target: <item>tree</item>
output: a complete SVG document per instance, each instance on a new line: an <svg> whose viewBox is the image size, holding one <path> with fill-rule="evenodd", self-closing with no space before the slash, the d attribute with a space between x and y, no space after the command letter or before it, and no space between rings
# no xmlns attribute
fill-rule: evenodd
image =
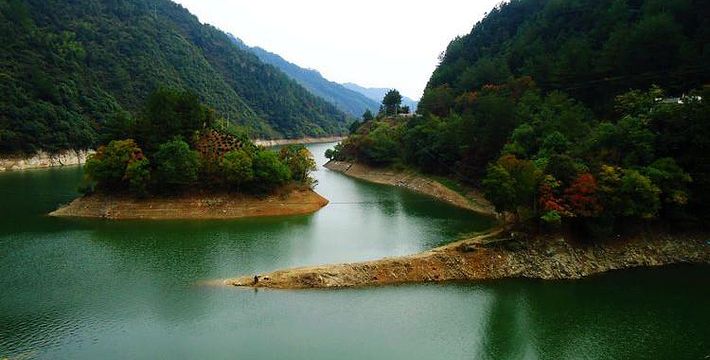
<svg viewBox="0 0 710 360"><path fill-rule="evenodd" d="M357 131L363 123L360 122L356 120L354 121L353 121L349 127L349 130L350 134L353 134L357 132Z"/></svg>
<svg viewBox="0 0 710 360"><path fill-rule="evenodd" d="M400 150L400 145L399 141L401 137L400 128L392 126L385 122L379 122L366 136L362 138L360 145L360 152L364 161L374 165L387 165L392 163L399 158Z"/></svg>
<svg viewBox="0 0 710 360"><path fill-rule="evenodd" d="M652 183L650 179L639 172L635 170L630 170L626 169L622 178L618 192L621 202L621 215L629 217L636 217L646 219L655 217L660 207L660 189Z"/></svg>
<svg viewBox="0 0 710 360"><path fill-rule="evenodd" d="M489 166L485 177L482 182L486 196L494 205L499 212L506 211L515 213L519 219L522 212L532 210L535 206L536 200L536 191L538 187L540 179L540 172L535 166L533 162L528 160L521 160L511 155L507 155L498 159L496 163Z"/></svg>
<svg viewBox="0 0 710 360"><path fill-rule="evenodd" d="M228 184L237 188L238 189L242 186L251 182L254 178L254 174L253 163L251 155L242 149L238 149L226 153L220 163L220 167L225 180Z"/></svg>
<svg viewBox="0 0 710 360"><path fill-rule="evenodd" d="M149 96L144 110L136 125L139 143L150 153L160 145L176 137L180 137L184 139L192 139L198 130L213 126L215 116L213 110L202 105L197 95L193 93L166 88L160 88Z"/></svg>
<svg viewBox="0 0 710 360"><path fill-rule="evenodd" d="M362 116L363 122L367 122L372 120L374 119L374 115L372 113L368 108L363 114Z"/></svg>
<svg viewBox="0 0 710 360"><path fill-rule="evenodd" d="M402 100L402 96L400 94L396 89L391 89L393 90L388 91L384 97L382 101L383 110L385 115L396 115L399 111Z"/></svg>
<svg viewBox="0 0 710 360"><path fill-rule="evenodd" d="M117 140L111 141L108 145L99 147L96 153L88 157L85 167L86 175L89 180L96 182L99 188L107 190L124 190L128 188L142 196L148 184L149 176L147 172L149 163L142 151L132 139L126 140Z"/></svg>
<svg viewBox="0 0 710 360"><path fill-rule="evenodd" d="M256 191L263 192L268 192L273 190L277 187L283 185L291 179L291 174L289 168L279 160L278 156L275 152L266 150L261 150L256 152L253 159L254 179L252 183Z"/></svg>
<svg viewBox="0 0 710 360"><path fill-rule="evenodd" d="M291 145L282 148L279 153L279 159L289 168L292 179L303 184L311 184L310 173L316 170L316 164L310 151L304 145Z"/></svg>
<svg viewBox="0 0 710 360"><path fill-rule="evenodd" d="M594 217L600 215L603 210L603 208L596 193L598 186L595 177L589 173L584 173L579 175L576 179L565 191L565 198L569 206L571 213L577 216L588 217Z"/></svg>
<svg viewBox="0 0 710 360"><path fill-rule="evenodd" d="M188 144L181 139L177 138L159 145L154 157L154 161L156 165L155 174L157 181L161 184L173 189L183 187L194 183L198 177L198 171L200 166L199 155L196 151L191 150Z"/></svg>
<svg viewBox="0 0 710 360"><path fill-rule="evenodd" d="M497 164L491 164L488 168L486 175L482 181L485 197L494 205L497 212L502 213L506 211L514 211L516 204L515 200L516 198L514 180L508 171L503 167Z"/></svg>
<svg viewBox="0 0 710 360"><path fill-rule="evenodd" d="M148 187L151 181L150 164L149 160L145 157L142 157L129 162L126 168L124 179L128 182L129 191L139 197L145 197L148 193Z"/></svg>

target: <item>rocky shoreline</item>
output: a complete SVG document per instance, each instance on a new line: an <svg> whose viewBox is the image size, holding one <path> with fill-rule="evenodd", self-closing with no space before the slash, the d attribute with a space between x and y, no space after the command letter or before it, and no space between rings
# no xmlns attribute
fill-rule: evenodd
<svg viewBox="0 0 710 360"><path fill-rule="evenodd" d="M231 219L251 217L260 217L298 215L303 215L315 212L328 204L329 201L310 189L297 189L284 194L276 195L260 198L239 194L229 193L191 194L177 197L152 197L144 199L139 199L127 196L117 196L98 193L77 198L69 204L58 209L48 215L55 217L73 217L110 219L114 220L133 219L165 220L172 219Z"/></svg>
<svg viewBox="0 0 710 360"><path fill-rule="evenodd" d="M52 154L44 152L39 152L32 156L20 156L0 157L0 172L9 171L35 169L55 167L80 165L84 163L89 155L93 153L93 150L79 151L69 150L56 154Z"/></svg>
<svg viewBox="0 0 710 360"><path fill-rule="evenodd" d="M502 226L485 233L417 254L362 262L324 265L279 270L266 274L252 275L208 282L214 284L233 286L284 289L363 287L410 283L453 281L475 281L517 277L549 280L578 279L592 275L622 269L668 265L677 263L710 264L710 234L704 233L684 234L674 234L662 231L651 231L636 236L586 244L575 242L560 235L541 236L531 239L515 238ZM494 209L484 200L474 201L432 180L413 173L386 169L374 169L361 164L332 161L324 166L331 170L372 182L404 187L414 191L432 196L457 206L485 214L494 214Z"/></svg>
<svg viewBox="0 0 710 360"><path fill-rule="evenodd" d="M288 145L301 144L313 144L326 143L337 142L341 141L347 137L343 136L330 136L328 137L309 137L294 139L257 139L253 140L254 144L267 147Z"/></svg>
<svg viewBox="0 0 710 360"><path fill-rule="evenodd" d="M401 171L388 168L374 168L363 164L337 161L330 161L323 166L333 171L339 172L352 177L375 183L402 187L413 191L433 197L458 207L463 208L485 215L494 216L496 215L494 207L480 194L472 192L464 196L434 180L410 171Z"/></svg>
<svg viewBox="0 0 710 360"><path fill-rule="evenodd" d="M34 155L30 156L10 156L0 157L0 172L22 170L82 165L86 162L87 156L95 152L94 150L68 150L56 154L52 154L41 151ZM341 136L329 136L329 137L289 139L256 139L252 141L257 145L267 147L297 144L311 144L335 142L342 141L345 137Z"/></svg>
<svg viewBox="0 0 710 360"><path fill-rule="evenodd" d="M306 267L282 270L258 276L259 281L254 283L254 275L220 281L224 285L282 289L339 288L375 286L409 283L486 280L517 277L550 280L575 279L610 271L638 267L649 267L681 263L700 264L710 264L710 246L707 242L710 234L678 234L650 233L631 238L593 245L575 244L561 237L543 237L527 240L508 240L506 232L501 229L414 255L388 258L373 261Z"/></svg>

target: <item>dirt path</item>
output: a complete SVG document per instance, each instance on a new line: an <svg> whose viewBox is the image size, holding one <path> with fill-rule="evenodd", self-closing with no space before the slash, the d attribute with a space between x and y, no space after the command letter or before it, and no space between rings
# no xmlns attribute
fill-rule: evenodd
<svg viewBox="0 0 710 360"><path fill-rule="evenodd" d="M493 206L481 195L476 193L470 193L466 197L434 180L420 175L413 172L395 170L383 168L374 168L363 164L334 161L330 161L325 166L326 168L360 179L376 183L403 187L416 192L431 196L446 202L455 206L471 210L485 215L496 216Z"/></svg>

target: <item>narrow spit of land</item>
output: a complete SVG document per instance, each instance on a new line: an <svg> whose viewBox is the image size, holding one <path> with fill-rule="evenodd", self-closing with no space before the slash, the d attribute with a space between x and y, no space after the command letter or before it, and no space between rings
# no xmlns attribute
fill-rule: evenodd
<svg viewBox="0 0 710 360"><path fill-rule="evenodd" d="M708 234L682 234L650 233L613 241L591 244L580 244L561 237L548 236L531 239L511 239L511 234L501 226L482 234L417 254L370 261L302 267L209 282L213 284L252 287L286 289L363 287L407 283L485 280L513 277L533 278L550 280L561 279L577 279L591 275L614 270L646 266L656 266L680 263L710 264L710 246L707 242ZM454 205L484 214L494 214L492 206L481 197L474 194L462 195L433 180L410 172L385 169L374 169L361 164L330 161L326 168L351 176L373 182L398 186L435 197Z"/></svg>
<svg viewBox="0 0 710 360"><path fill-rule="evenodd" d="M576 279L608 271L638 267L648 267L681 263L710 264L710 246L706 244L707 234L670 235L658 234L634 237L608 244L586 245L573 244L562 238L543 237L529 240L507 240L505 231L499 229L494 231L417 254L364 262L315 266L281 270L258 276L258 281L254 282L254 275L220 281L226 285L286 289L361 287L409 283L486 280L515 277L551 280Z"/></svg>

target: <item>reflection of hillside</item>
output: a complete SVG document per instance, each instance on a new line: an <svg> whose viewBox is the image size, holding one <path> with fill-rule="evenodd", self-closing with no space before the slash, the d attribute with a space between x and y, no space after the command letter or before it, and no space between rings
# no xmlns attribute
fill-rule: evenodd
<svg viewBox="0 0 710 360"><path fill-rule="evenodd" d="M493 296L485 317L480 350L474 358L490 359L541 358L639 359L676 358L679 353L703 356L707 324L710 319L710 312L703 304L710 292L703 284L707 280L697 268L688 266L653 270L642 269L610 274L578 281L550 282L519 280L500 281L484 286Z"/></svg>
<svg viewBox="0 0 710 360"><path fill-rule="evenodd" d="M0 174L0 235L9 234L16 234L26 232L50 232L66 230L66 224L48 219L44 215L53 210L60 204L69 202L77 196L77 187L80 182L83 173L80 167L45 169L4 173Z"/></svg>

